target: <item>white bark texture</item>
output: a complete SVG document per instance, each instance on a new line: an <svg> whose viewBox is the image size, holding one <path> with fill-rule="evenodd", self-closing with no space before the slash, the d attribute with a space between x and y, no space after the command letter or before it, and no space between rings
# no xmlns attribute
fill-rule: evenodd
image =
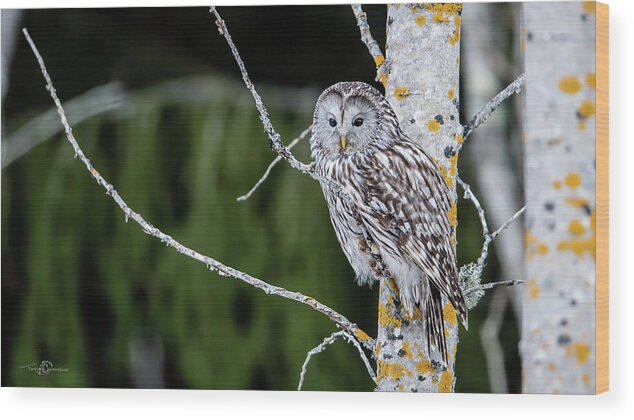
<svg viewBox="0 0 634 420"><path fill-rule="evenodd" d="M523 362L523 392L530 393L590 394L595 390L595 53L595 19L593 2L533 2L523 4L525 63L526 75L525 190L528 207L525 236L527 277L528 281L524 291L521 353Z"/></svg>
<svg viewBox="0 0 634 420"><path fill-rule="evenodd" d="M458 96L461 4L443 4L399 5L388 5L387 26L386 57L382 67L381 81L385 84L387 97L399 118L401 126L408 136L421 144L434 157L454 196L454 205L449 215L455 230L457 224L455 200L455 178L457 170L457 153L452 153L462 140L462 128L459 122ZM377 377L379 391L434 392L453 392L455 382L454 367L458 338L458 323L454 308L445 301L443 311L445 322L449 360L448 366L444 366L439 353L434 351L430 360L426 355L427 343L420 314L412 318L405 317L393 297L390 282L382 281L380 286L378 330L376 355L378 368Z"/></svg>

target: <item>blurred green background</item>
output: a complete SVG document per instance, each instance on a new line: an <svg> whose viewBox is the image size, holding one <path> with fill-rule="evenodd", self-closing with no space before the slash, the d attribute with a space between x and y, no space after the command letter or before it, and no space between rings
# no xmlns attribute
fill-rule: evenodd
<svg viewBox="0 0 634 420"><path fill-rule="evenodd" d="M336 328L328 319L300 304L266 294L236 280L220 276L143 233L134 222L126 223L120 210L86 172L61 133L39 70L24 39L17 34L2 110L2 386L147 387L295 390L306 353ZM249 201L237 203L235 198L249 190L273 158L251 97L239 79L238 69L206 8L157 8L153 9L68 9L23 11L18 28L27 27L43 55L80 144L93 163L136 212L184 244L271 283L310 295L339 311L370 334L376 335L377 290L358 287L336 240L319 185L281 163ZM339 80L373 81L374 63L361 42L350 6L219 8L283 140L288 143L310 124L314 104L322 89ZM305 380L305 390L369 391L374 388L354 347L339 341L312 360ZM490 392L478 331L488 309L488 295L470 315L470 331L461 330L457 369L457 392ZM480 223L469 202L459 200L459 264L472 261L480 254ZM519 362L515 319L509 308L503 336L510 392L519 392ZM42 141L21 157L6 164L7 140ZM376 38L384 44L385 6L366 6ZM45 359L69 371L40 376L22 367ZM498 265L492 253L484 281L497 281ZM461 176L469 181L470 171L467 147L461 158ZM300 160L310 161L307 141L295 149Z"/></svg>

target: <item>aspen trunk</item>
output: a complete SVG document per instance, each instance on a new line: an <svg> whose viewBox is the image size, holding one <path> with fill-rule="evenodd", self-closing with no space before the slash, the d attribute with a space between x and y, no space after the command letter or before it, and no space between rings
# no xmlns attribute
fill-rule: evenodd
<svg viewBox="0 0 634 420"><path fill-rule="evenodd" d="M547 3L524 3L523 8L525 23L524 34L526 79L525 172L525 191L528 208L525 233L527 284L524 291L521 353L523 362L523 391L529 393L557 393L586 394L595 392L595 177L595 12L593 2L551 2Z"/></svg>
<svg viewBox="0 0 634 420"><path fill-rule="evenodd" d="M455 195L455 180L458 156L453 151L462 140L462 128L459 122L458 102L461 4L388 5L387 26L386 59L383 69L382 80L386 88L386 96L399 118L400 125L408 136L421 144L434 157L454 196L452 209L449 215L455 230L457 226ZM412 319L404 316L399 305L393 300L389 282L382 282L380 287L377 343L378 391L437 392L452 392L455 384L454 366L458 340L458 322L454 308L445 299L443 310L445 322L449 362L447 368L442 365L440 354L434 350L430 361L426 355L427 343L423 326L424 320L418 315Z"/></svg>

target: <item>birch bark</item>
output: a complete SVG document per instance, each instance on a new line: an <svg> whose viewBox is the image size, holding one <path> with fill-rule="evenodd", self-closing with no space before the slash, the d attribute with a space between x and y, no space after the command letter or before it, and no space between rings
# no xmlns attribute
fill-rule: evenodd
<svg viewBox="0 0 634 420"><path fill-rule="evenodd" d="M388 5L386 55L382 68L381 80L385 85L387 97L399 118L401 126L407 135L414 140L420 142L435 159L454 196L454 204L449 214L455 229L457 225L455 179L457 172L457 153L453 152L462 140L462 127L459 122L459 109L458 104L461 4L441 4L399 5ZM415 316L413 320L403 315L399 305L393 301L390 282L383 281L380 286L377 345L376 350L378 368L377 377L379 391L436 392L452 392L455 384L454 366L458 340L458 323L455 311L450 303L444 302L444 313L449 359L448 366L443 366L440 356L436 351L429 360L426 355L427 345L421 316Z"/></svg>
<svg viewBox="0 0 634 420"><path fill-rule="evenodd" d="M562 2L534 3L523 4L526 84L525 167L525 190L528 207L525 234L527 285L524 290L521 352L523 363L523 391L529 393L557 393L586 394L595 392L595 110L595 18L593 2Z"/></svg>

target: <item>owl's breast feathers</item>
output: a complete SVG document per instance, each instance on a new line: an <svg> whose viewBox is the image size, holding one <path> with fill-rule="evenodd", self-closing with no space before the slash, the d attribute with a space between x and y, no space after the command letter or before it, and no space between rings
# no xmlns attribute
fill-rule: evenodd
<svg viewBox="0 0 634 420"><path fill-rule="evenodd" d="M358 166L357 187L361 201L358 205L360 215L378 246L391 271L390 261L399 263L397 270L411 276L416 276L414 266L422 271L431 285L448 298L466 325L467 321L467 310L460 287L454 247L451 238L453 230L448 214L452 207L449 188L434 161L419 145L406 138L370 155L363 165ZM413 296L417 304L422 305L426 296L416 296L427 294L425 285L417 285L424 279L402 281L403 286L410 285L414 288Z"/></svg>
<svg viewBox="0 0 634 420"><path fill-rule="evenodd" d="M343 156L336 159L317 159L316 171L323 175L338 182L353 199L357 214L333 191L328 186L323 187L333 225L343 249L355 271L360 283L372 283L375 274L370 268L370 259L359 223L363 224L372 240L379 248L381 256L401 289L401 297L411 314L414 306L422 306L430 293L428 282L450 301L465 324L467 320L466 305L460 288L454 248L451 239L453 229L448 214L451 208L450 191L434 161L421 147L407 138L385 147L377 148L352 156Z"/></svg>

